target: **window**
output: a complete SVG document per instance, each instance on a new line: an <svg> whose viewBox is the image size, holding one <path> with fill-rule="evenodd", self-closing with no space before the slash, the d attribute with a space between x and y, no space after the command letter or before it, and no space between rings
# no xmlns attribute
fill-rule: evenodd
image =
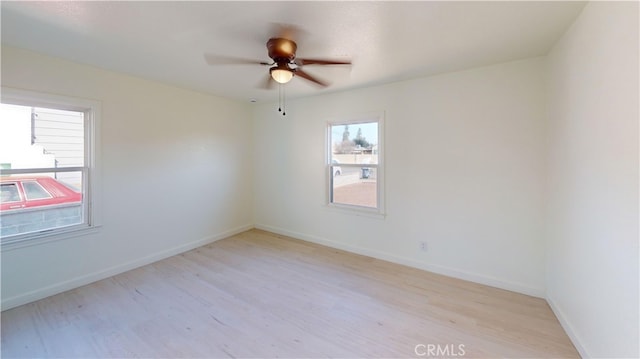
<svg viewBox="0 0 640 359"><path fill-rule="evenodd" d="M1 186L0 209L0 235L2 246L24 243L36 243L39 238L51 238L55 236L95 228L99 221L97 206L98 186L96 155L96 131L98 126L99 104L93 101L56 96L12 89L2 88L2 100L0 106L0 179Z"/></svg>
<svg viewBox="0 0 640 359"><path fill-rule="evenodd" d="M0 188L0 202L5 203L19 202L21 201L20 197L19 192L15 183L2 183Z"/></svg>
<svg viewBox="0 0 640 359"><path fill-rule="evenodd" d="M329 179L329 203L333 206L351 209L355 209L371 213L383 214L382 167L382 116L368 116L363 119L350 121L330 122L328 128L328 154L327 171Z"/></svg>
<svg viewBox="0 0 640 359"><path fill-rule="evenodd" d="M22 183L26 199L29 200L52 198L52 196L40 185L39 185L37 181L24 181Z"/></svg>

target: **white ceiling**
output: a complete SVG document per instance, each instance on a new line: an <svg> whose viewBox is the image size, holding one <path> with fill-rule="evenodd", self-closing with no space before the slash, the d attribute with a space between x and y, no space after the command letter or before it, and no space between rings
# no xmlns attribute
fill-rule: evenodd
<svg viewBox="0 0 640 359"><path fill-rule="evenodd" d="M207 53L269 61L265 43L273 35L277 24L294 25L305 30L298 38L298 57L351 58L354 65L333 67L305 66L307 72L333 84L323 90L298 77L286 85L287 97L296 97L360 87L504 62L546 54L583 8L583 2L332 2L19 2L1 1L2 43L100 67L243 101L254 98L261 102L277 99L277 91L257 88L265 79L269 68L259 65L208 65L202 56Z"/></svg>

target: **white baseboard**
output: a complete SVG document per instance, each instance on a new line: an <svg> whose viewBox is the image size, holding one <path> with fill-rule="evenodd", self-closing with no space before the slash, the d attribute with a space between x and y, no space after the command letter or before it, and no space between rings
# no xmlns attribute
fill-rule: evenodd
<svg viewBox="0 0 640 359"><path fill-rule="evenodd" d="M361 247L354 246L311 235L287 230L280 228L267 225L256 224L255 228L323 245L330 247L395 263L412 267L439 274L511 291L527 295L544 299L545 297L545 292L543 288L537 288L503 280L488 276L458 270L453 268L425 263Z"/></svg>
<svg viewBox="0 0 640 359"><path fill-rule="evenodd" d="M555 315L559 321L561 325L582 358L591 358L586 349L582 344L581 346L582 341L578 337L573 327L567 319L567 317L563 311L556 304L553 299L549 296L547 296L546 300Z"/></svg>
<svg viewBox="0 0 640 359"><path fill-rule="evenodd" d="M158 261L202 246L231 236L252 229L254 225L244 225L239 227L229 230L172 248L151 254L142 258L78 277L29 292L8 298L2 300L1 307L3 311L12 308L51 296L62 292L80 287L124 272Z"/></svg>

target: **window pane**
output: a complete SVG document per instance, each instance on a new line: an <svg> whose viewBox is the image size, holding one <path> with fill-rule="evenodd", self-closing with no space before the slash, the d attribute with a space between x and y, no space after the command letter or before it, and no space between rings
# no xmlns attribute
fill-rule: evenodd
<svg viewBox="0 0 640 359"><path fill-rule="evenodd" d="M378 164L378 122L368 122L366 123L359 123L332 125L330 129L331 133L331 160L343 164Z"/></svg>
<svg viewBox="0 0 640 359"><path fill-rule="evenodd" d="M0 163L3 169L80 167L84 166L84 113L80 112L15 105L1 104L0 109Z"/></svg>
<svg viewBox="0 0 640 359"><path fill-rule="evenodd" d="M341 173L332 177L332 203L351 205L374 208L378 208L377 197L377 168L363 167L340 166L339 168ZM336 166L331 166L333 173L336 173Z"/></svg>

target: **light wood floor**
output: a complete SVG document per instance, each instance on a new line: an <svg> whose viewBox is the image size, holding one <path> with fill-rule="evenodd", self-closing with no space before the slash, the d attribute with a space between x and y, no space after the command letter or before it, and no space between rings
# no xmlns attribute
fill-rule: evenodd
<svg viewBox="0 0 640 359"><path fill-rule="evenodd" d="M442 276L257 230L253 230L86 286L3 312L2 317L2 357L365 357L416 357L416 345L419 354L445 354L469 357L579 357L577 353L544 300Z"/></svg>

